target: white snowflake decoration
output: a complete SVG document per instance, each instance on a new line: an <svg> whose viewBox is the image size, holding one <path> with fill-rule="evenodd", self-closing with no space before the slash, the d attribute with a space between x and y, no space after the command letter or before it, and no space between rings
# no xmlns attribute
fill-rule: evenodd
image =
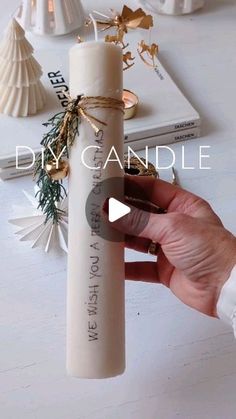
<svg viewBox="0 0 236 419"><path fill-rule="evenodd" d="M64 211L64 215L62 215L58 224L54 224L52 220L49 220L45 225L45 216L39 208L38 210L38 200L33 196L24 191L22 191L32 205L34 209L27 207L14 207L23 214L29 214L29 215L21 217L10 219L9 222L19 227L19 230L15 233L20 236L20 241L31 241L32 243L31 247L34 248L39 247L44 248L45 252L49 252L52 248L57 249L61 248L64 252L68 253L68 199L66 198L61 202L59 203L58 208Z"/></svg>

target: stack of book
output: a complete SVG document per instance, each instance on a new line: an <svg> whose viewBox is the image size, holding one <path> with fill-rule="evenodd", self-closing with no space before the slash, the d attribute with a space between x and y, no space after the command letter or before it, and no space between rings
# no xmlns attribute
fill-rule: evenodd
<svg viewBox="0 0 236 419"><path fill-rule="evenodd" d="M173 81L158 59L155 68L149 67L142 62L140 58L136 57L134 67L124 72L124 88L132 91L139 97L139 107L135 118L125 121L125 152L129 145L134 151L143 150L146 146L151 147L170 144L180 141L186 141L200 136L200 119L199 115ZM39 153L41 149L40 142L47 129L43 124L52 116L62 110L66 106L66 102L63 91L68 89L68 60L62 60L62 54L55 50L42 50L35 55L42 66L44 71L43 82L47 90L47 105L39 115L23 118L12 118L0 114L1 137L0 160L0 179L5 180L33 173L33 154ZM137 44L134 44L133 50L135 54ZM20 168L16 167L17 160ZM132 43L130 48L132 50Z"/></svg>

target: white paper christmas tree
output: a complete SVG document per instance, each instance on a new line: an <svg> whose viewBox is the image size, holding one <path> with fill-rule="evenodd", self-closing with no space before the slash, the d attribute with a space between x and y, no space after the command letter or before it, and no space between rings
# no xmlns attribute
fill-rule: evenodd
<svg viewBox="0 0 236 419"><path fill-rule="evenodd" d="M25 37L25 32L18 22L13 18L8 27L4 38L0 46L0 112L9 115L16 117L31 115L35 114L44 107L46 97L44 88L40 80L42 73L41 67L32 55L34 50Z"/></svg>

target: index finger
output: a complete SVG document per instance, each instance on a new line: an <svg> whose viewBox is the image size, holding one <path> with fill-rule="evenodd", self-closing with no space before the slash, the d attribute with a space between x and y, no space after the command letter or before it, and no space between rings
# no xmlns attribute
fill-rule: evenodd
<svg viewBox="0 0 236 419"><path fill-rule="evenodd" d="M151 202L160 207L168 212L181 212L193 216L193 217L208 218L211 223L223 225L218 216L216 215L209 204L204 200L198 196L191 193L175 185L173 185L165 181L146 176L137 176L125 175L125 193L127 196L136 197L136 193L139 195L143 193L143 199L149 200ZM141 195L137 197L142 199Z"/></svg>
<svg viewBox="0 0 236 419"><path fill-rule="evenodd" d="M191 199L193 200L200 199L195 195L177 186L171 184L162 180L151 177L145 176L135 176L125 175L125 194L128 196L134 196L138 198L141 198L140 194L143 189L144 195L150 201L162 208L173 211L176 210L179 204ZM136 184L139 187L135 188ZM137 194L140 196L135 196Z"/></svg>

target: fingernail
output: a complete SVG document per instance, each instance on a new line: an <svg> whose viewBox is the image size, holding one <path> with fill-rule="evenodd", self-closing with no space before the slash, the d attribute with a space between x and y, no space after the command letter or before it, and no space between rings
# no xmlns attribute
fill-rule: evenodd
<svg viewBox="0 0 236 419"><path fill-rule="evenodd" d="M109 208L109 198L105 198L107 199L105 200L102 208L105 213L108 214Z"/></svg>

